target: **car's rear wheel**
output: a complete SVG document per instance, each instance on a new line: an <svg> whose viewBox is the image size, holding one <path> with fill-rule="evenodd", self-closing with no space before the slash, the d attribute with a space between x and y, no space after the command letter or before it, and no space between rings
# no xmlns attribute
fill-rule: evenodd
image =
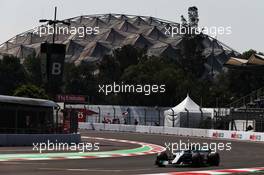
<svg viewBox="0 0 264 175"><path fill-rule="evenodd" d="M220 162L220 157L219 153L211 153L209 154L208 155L208 161L207 161L210 166L219 166Z"/></svg>
<svg viewBox="0 0 264 175"><path fill-rule="evenodd" d="M203 164L203 158L200 153L193 153L192 156L192 166L197 167L204 165Z"/></svg>

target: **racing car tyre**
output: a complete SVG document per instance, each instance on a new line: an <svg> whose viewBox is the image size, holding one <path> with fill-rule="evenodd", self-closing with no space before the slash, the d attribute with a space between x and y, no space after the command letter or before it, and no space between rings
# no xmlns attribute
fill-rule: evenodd
<svg viewBox="0 0 264 175"><path fill-rule="evenodd" d="M207 163L211 166L219 166L220 162L220 157L219 153L210 153L209 155L208 153L208 158Z"/></svg>
<svg viewBox="0 0 264 175"><path fill-rule="evenodd" d="M192 166L197 167L198 167L202 166L203 162L203 158L200 153L193 153L192 158Z"/></svg>
<svg viewBox="0 0 264 175"><path fill-rule="evenodd" d="M168 156L166 152L161 152L161 154L160 152L158 156L157 156L155 164L160 167L164 167L165 165L164 166L162 162L167 161L168 161Z"/></svg>

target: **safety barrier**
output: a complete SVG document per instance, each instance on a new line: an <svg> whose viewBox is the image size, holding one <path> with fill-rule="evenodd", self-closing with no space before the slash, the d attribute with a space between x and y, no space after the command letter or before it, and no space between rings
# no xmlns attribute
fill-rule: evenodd
<svg viewBox="0 0 264 175"><path fill-rule="evenodd" d="M137 125L136 128L136 132L145 133L150 133L150 126Z"/></svg>
<svg viewBox="0 0 264 175"><path fill-rule="evenodd" d="M162 126L150 126L150 133L153 133L160 134L164 133L164 127Z"/></svg>
<svg viewBox="0 0 264 175"><path fill-rule="evenodd" d="M184 136L203 137L211 138L236 140L247 141L264 142L264 133L253 132L249 131L248 132L242 131L236 131L218 130L206 129L186 128L174 127L154 126L132 125L117 124L113 124L93 123L94 124L79 122L79 129L98 130L112 131L129 132L149 133L160 134L168 134Z"/></svg>
<svg viewBox="0 0 264 175"><path fill-rule="evenodd" d="M264 142L264 133L254 132L247 131L249 132L241 131L232 131L214 130L208 130L208 137L215 138L221 138L228 139L239 140L256 141L260 141Z"/></svg>

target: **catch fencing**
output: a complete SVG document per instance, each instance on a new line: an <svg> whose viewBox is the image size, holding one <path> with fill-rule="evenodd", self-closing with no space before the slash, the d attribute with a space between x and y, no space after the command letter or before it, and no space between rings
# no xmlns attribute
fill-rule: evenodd
<svg viewBox="0 0 264 175"><path fill-rule="evenodd" d="M72 105L66 105L67 108L86 109L90 110L96 113L92 115L86 116L86 122L95 123L102 123L121 124L134 125L157 126L164 126L164 111L169 109L172 107L161 107L155 106L157 107L137 106L130 106L108 105L76 105L70 104ZM213 120L211 121L206 120L207 117L202 114L198 116L204 119L200 128L212 128L214 125L215 120L214 120L214 116L224 116L228 115L229 111L224 108L220 109L212 108L204 108L202 109L211 113L211 117ZM186 116L189 117L189 115Z"/></svg>
<svg viewBox="0 0 264 175"><path fill-rule="evenodd" d="M77 108L88 109L97 113L86 117L86 122L99 123L105 122L104 121L113 123L118 121L119 124L130 124L132 125L136 123L141 125L156 126L163 126L164 124L164 111L170 108L171 107L158 107L134 106L102 105L67 105L67 108Z"/></svg>

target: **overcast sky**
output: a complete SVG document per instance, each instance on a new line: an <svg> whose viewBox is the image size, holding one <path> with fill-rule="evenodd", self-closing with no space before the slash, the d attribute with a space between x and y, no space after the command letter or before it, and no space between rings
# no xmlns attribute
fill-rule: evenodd
<svg viewBox="0 0 264 175"><path fill-rule="evenodd" d="M218 35L217 39L223 42L232 48L240 52L253 48L253 49L264 52L264 47L263 43L264 37L264 0L177 0L0 0L0 15L1 21L0 44L19 33L23 32L39 25L38 20L41 18L53 18L54 6L58 6L58 19L64 19L81 15L112 13L120 13L140 15L153 16L177 22L180 22L180 17L182 14L186 16L188 7L193 6L197 6L199 10L200 25L201 27L220 26L226 27L231 26L232 35Z"/></svg>

